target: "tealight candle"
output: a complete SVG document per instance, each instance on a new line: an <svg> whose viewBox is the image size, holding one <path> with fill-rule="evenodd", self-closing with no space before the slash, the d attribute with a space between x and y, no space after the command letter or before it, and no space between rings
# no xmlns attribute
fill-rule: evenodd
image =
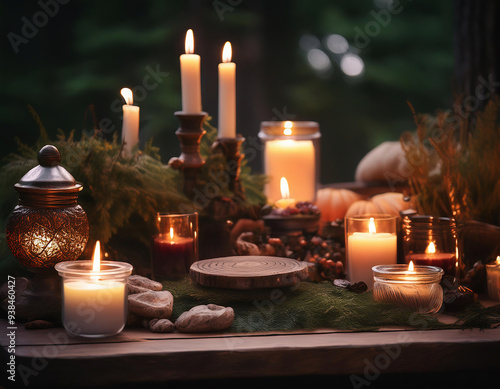
<svg viewBox="0 0 500 389"><path fill-rule="evenodd" d="M127 311L127 288L126 281L133 269L132 265L123 262L107 261L100 261L100 245L98 240L95 247L93 261L85 261L81 260L60 262L54 266L63 280L63 324L66 331L73 335L85 337L103 337L117 334L122 331L126 323Z"/></svg>
<svg viewBox="0 0 500 389"><path fill-rule="evenodd" d="M486 264L487 278L487 282L488 292L489 298L496 301L500 301L500 256L497 256L496 261L492 264Z"/></svg>
<svg viewBox="0 0 500 389"><path fill-rule="evenodd" d="M296 203L294 198L290 198L290 195L288 183L285 177L282 177L280 181L281 199L276 201L275 206L282 209L295 206L295 202Z"/></svg>
<svg viewBox="0 0 500 389"><path fill-rule="evenodd" d="M414 266L412 261L410 264L380 265L372 267L374 282L373 293L375 300L392 303L405 306L419 313L437 313L441 307L443 300L443 292L442 288L439 284L444 273L442 269L434 266Z"/></svg>
<svg viewBox="0 0 500 389"><path fill-rule="evenodd" d="M364 281L370 290L373 286L373 282L372 267L377 265L386 264L396 264L397 260L397 236L396 232L397 224L396 225L397 217L386 215L362 215L346 218L345 228L346 240L346 250L349 281L356 282Z"/></svg>

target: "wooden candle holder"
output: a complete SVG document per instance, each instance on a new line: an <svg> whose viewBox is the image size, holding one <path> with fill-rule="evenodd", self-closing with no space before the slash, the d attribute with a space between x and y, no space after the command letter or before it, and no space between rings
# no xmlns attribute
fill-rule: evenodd
<svg viewBox="0 0 500 389"><path fill-rule="evenodd" d="M229 180L228 187L235 195L245 199L244 191L240 181L241 163L244 156L240 151L242 145L246 138L238 135L236 138L217 138L212 147L214 149L220 149L224 155L226 159L227 170L229 174Z"/></svg>
<svg viewBox="0 0 500 389"><path fill-rule="evenodd" d="M202 128L203 122L208 115L205 111L197 114L187 114L181 111L173 113L180 120L180 127L177 129L176 134L180 141L181 149L181 155L170 159L169 166L175 169L182 171L184 176L184 192L187 197L191 199L194 197L194 190L197 183L200 170L205 163L200 153L200 144L202 136L207 132Z"/></svg>

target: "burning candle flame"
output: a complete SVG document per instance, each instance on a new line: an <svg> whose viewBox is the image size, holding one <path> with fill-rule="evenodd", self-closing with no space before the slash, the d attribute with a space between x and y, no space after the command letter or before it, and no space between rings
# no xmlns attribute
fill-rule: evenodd
<svg viewBox="0 0 500 389"><path fill-rule="evenodd" d="M174 231L172 227L170 227L170 237L173 241L174 235Z"/></svg>
<svg viewBox="0 0 500 389"><path fill-rule="evenodd" d="M290 198L289 188L288 183L285 177L282 177L280 181L281 198L286 199Z"/></svg>
<svg viewBox="0 0 500 389"><path fill-rule="evenodd" d="M222 59L223 63L227 63L231 62L232 56L232 50L230 42L226 42L223 48Z"/></svg>
<svg viewBox="0 0 500 389"><path fill-rule="evenodd" d="M497 256L496 260L496 264L500 266L500 256Z"/></svg>
<svg viewBox="0 0 500 389"><path fill-rule="evenodd" d="M286 121L284 124L284 129L283 131L284 135L290 135L292 134L292 130L293 124L291 121Z"/></svg>
<svg viewBox="0 0 500 389"><path fill-rule="evenodd" d="M100 248L100 243L99 239L96 243L93 258L93 266L92 271L95 272L99 272L100 270L100 255L101 257Z"/></svg>
<svg viewBox="0 0 500 389"><path fill-rule="evenodd" d="M436 248L435 247L434 242L431 241L425 251L426 254L434 254L436 252Z"/></svg>
<svg viewBox="0 0 500 389"><path fill-rule="evenodd" d="M415 271L414 270L413 260L412 262L411 260L408 267L408 271L411 272Z"/></svg>
<svg viewBox="0 0 500 389"><path fill-rule="evenodd" d="M185 53L188 54L193 54L194 52L194 38L192 29L190 29L186 32L185 45Z"/></svg>
<svg viewBox="0 0 500 389"><path fill-rule="evenodd" d="M124 99L127 105L132 105L133 103L133 94L130 88L122 88L120 92Z"/></svg>
<svg viewBox="0 0 500 389"><path fill-rule="evenodd" d="M371 217L369 223L369 233L374 234L376 233L376 227L374 221L374 219L375 218Z"/></svg>

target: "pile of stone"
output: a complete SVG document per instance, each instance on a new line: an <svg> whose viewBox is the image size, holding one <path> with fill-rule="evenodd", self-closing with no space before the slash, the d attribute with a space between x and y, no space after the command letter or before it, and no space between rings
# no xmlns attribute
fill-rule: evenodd
<svg viewBox="0 0 500 389"><path fill-rule="evenodd" d="M147 328L153 332L163 333L172 332L176 330L180 332L198 332L221 331L227 329L232 325L234 318L234 310L230 307L225 307L213 304L195 306L188 311L184 312L173 322L171 321L174 301L173 295L169 291L163 290L163 286L161 283L139 275L134 275L129 277L127 282L128 288L128 313L127 326L133 326L139 324Z"/></svg>

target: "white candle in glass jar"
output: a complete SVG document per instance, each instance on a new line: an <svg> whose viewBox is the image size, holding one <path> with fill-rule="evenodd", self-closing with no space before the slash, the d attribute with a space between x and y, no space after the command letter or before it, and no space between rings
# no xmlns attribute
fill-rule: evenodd
<svg viewBox="0 0 500 389"><path fill-rule="evenodd" d="M381 232L377 234L374 219L372 217L369 222L369 232L355 232L347 236L347 261L349 280L354 283L362 281L366 283L369 289L373 289L373 275L372 270L373 266L384 264L395 264L397 261L397 237L395 233Z"/></svg>

